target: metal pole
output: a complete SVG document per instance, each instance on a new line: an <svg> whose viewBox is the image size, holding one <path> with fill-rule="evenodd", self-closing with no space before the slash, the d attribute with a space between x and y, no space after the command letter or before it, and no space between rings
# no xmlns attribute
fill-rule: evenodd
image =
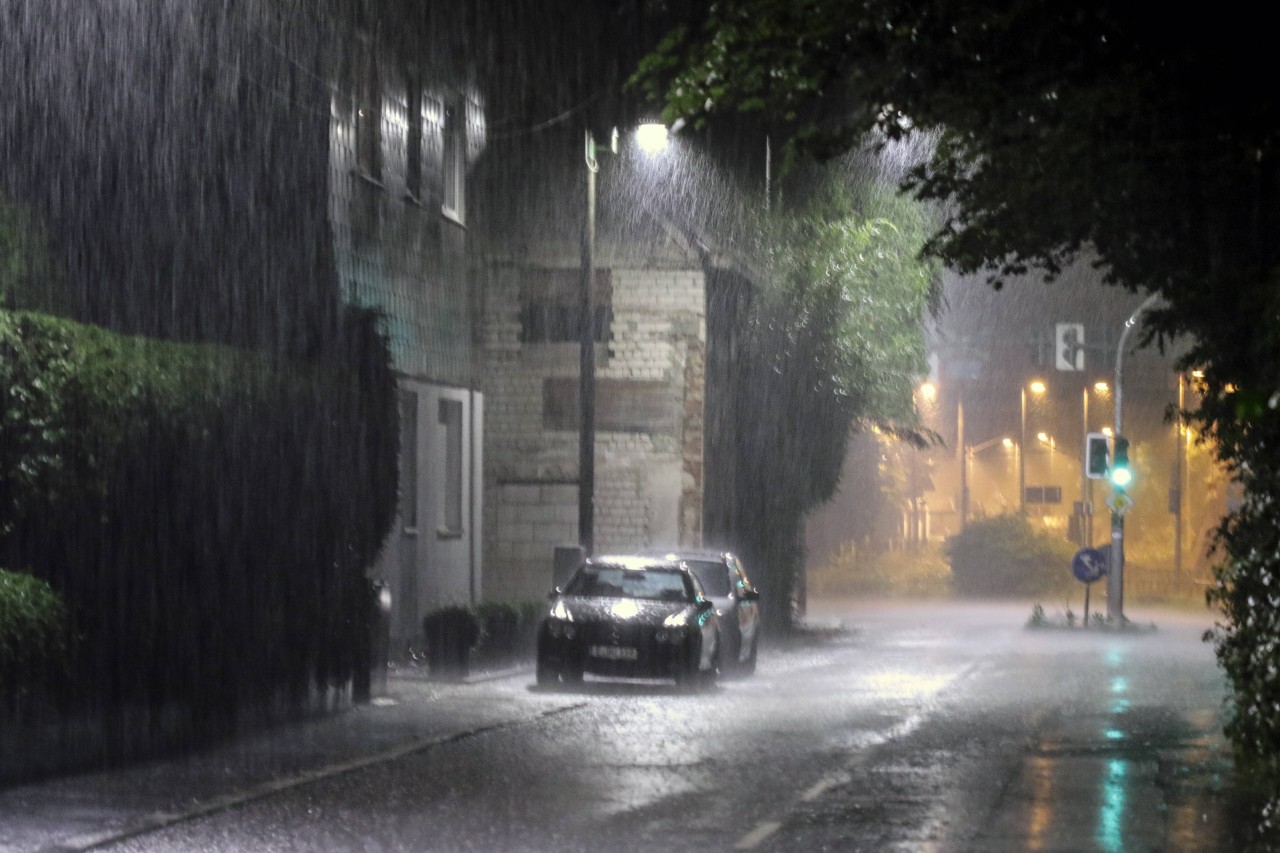
<svg viewBox="0 0 1280 853"><path fill-rule="evenodd" d="M579 543L586 555L593 554L594 536L594 482L595 404L596 394L594 352L595 343L594 300L594 255L596 204L596 174L598 167L595 142L589 130L584 135L586 172L585 211L581 242L580 301L579 309L580 359L579 513Z"/></svg>
<svg viewBox="0 0 1280 853"><path fill-rule="evenodd" d="M1108 595L1108 617L1114 621L1123 620L1124 570L1124 514L1113 510L1111 514L1111 531L1112 541L1109 556ZM1117 346L1115 369L1114 435L1117 440L1122 436L1122 403L1123 399L1122 382L1124 347L1130 332L1136 324L1140 314L1161 297L1156 293L1146 299L1131 315L1126 321Z"/></svg>
<svg viewBox="0 0 1280 853"><path fill-rule="evenodd" d="M968 485L967 456L965 448L964 427L964 416L963 399L957 399L957 457L960 463L960 529L963 530L967 526L968 512Z"/></svg>
<svg viewBox="0 0 1280 853"><path fill-rule="evenodd" d="M1087 494L1088 477L1086 467L1086 461L1088 441L1088 415L1089 391L1087 383L1082 392L1082 434L1080 492L1080 512L1078 521L1079 525L1080 543L1081 547L1088 547L1090 537L1086 529L1088 499Z"/></svg>
<svg viewBox="0 0 1280 853"><path fill-rule="evenodd" d="M1026 425L1026 389L1025 384L1020 388L1020 435L1018 461L1019 511L1022 516L1026 514L1025 496L1026 492L1025 483L1025 467Z"/></svg>
<svg viewBox="0 0 1280 853"><path fill-rule="evenodd" d="M1180 581L1182 569L1184 487L1184 456L1186 443L1185 424L1183 417L1185 380L1184 373L1178 372L1178 388L1175 453L1175 482L1174 521L1175 525L1174 554L1175 581Z"/></svg>

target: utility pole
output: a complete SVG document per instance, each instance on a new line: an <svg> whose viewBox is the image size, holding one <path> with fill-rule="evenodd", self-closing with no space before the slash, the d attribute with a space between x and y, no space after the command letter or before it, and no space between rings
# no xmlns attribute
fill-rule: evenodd
<svg viewBox="0 0 1280 853"><path fill-rule="evenodd" d="M596 175L598 168L595 141L589 128L584 135L584 152L586 171L584 219L581 240L581 265L579 295L580 371L579 403L580 413L579 460L579 543L585 556L592 555L594 535L594 467L596 385L595 381L594 262L596 219Z"/></svg>

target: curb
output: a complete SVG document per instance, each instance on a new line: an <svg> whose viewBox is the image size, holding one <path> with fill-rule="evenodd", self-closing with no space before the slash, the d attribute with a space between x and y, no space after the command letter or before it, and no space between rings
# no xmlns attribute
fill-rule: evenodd
<svg viewBox="0 0 1280 853"><path fill-rule="evenodd" d="M584 707L587 703L577 702L543 711L533 716L498 722L447 733L421 737L366 755L272 780L214 798L184 811L150 813L119 829L96 833L90 833L64 839L45 849L78 853L112 845L196 819L261 800L292 789L333 778L440 746L491 732L515 727L530 722L570 712Z"/></svg>

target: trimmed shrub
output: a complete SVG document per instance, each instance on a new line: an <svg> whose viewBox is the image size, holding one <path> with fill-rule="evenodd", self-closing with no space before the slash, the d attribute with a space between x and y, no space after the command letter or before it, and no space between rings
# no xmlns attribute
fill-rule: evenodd
<svg viewBox="0 0 1280 853"><path fill-rule="evenodd" d="M519 613L515 605L507 602L484 602L475 606L475 611L481 630L478 646L476 652L477 659L485 663L504 663L513 661L516 657L519 643Z"/></svg>
<svg viewBox="0 0 1280 853"><path fill-rule="evenodd" d="M525 600L516 603L519 619L519 631L522 653L532 657L536 652L537 633L543 618L548 612L548 603L544 600Z"/></svg>
<svg viewBox="0 0 1280 853"><path fill-rule="evenodd" d="M432 675L445 678L459 678L468 674L470 653L482 637L482 626L475 610L464 605L448 605L429 612L422 620L429 668Z"/></svg>
<svg viewBox="0 0 1280 853"><path fill-rule="evenodd" d="M812 594L829 594L900 598L945 598L950 595L951 571L939 549L930 545L915 553L904 551L867 552L871 549L860 549L850 544L831 556L825 563L810 573L809 589Z"/></svg>
<svg viewBox="0 0 1280 853"><path fill-rule="evenodd" d="M945 551L951 565L953 593L960 596L1017 597L1069 593L1075 583L1070 570L1073 548L1071 544L1037 529L1022 516L1008 514L970 522L963 531L947 539Z"/></svg>
<svg viewBox="0 0 1280 853"><path fill-rule="evenodd" d="M66 674L69 635L68 616L62 600L47 583L30 575L0 569L0 684L4 685L4 702L15 703L28 690L46 685L50 680Z"/></svg>

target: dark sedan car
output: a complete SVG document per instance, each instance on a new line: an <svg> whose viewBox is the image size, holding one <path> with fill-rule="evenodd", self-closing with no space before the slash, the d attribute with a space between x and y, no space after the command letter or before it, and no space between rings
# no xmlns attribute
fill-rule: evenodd
<svg viewBox="0 0 1280 853"><path fill-rule="evenodd" d="M672 679L691 687L713 682L718 672L720 652L719 628L714 605L702 592L696 576L676 562L651 557L609 556L588 559L562 587L551 594L551 609L540 626L537 648L537 683L580 682L584 673L615 677Z"/></svg>
<svg viewBox="0 0 1280 853"><path fill-rule="evenodd" d="M722 663L726 673L752 674L756 667L760 618L759 607L759 594L750 581L740 559L733 552L708 549L685 549L654 553L665 559L675 561L685 566L698 578L704 594L714 602L719 620L723 646Z"/></svg>

